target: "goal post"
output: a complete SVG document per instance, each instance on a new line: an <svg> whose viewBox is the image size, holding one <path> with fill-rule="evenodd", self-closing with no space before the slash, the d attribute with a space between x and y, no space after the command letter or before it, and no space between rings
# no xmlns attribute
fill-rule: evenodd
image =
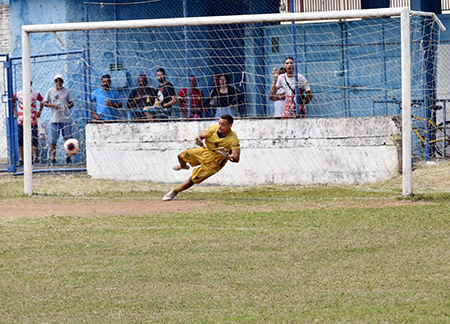
<svg viewBox="0 0 450 324"><path fill-rule="evenodd" d="M33 186L32 181L32 146L31 116L31 60L30 35L31 34L22 28L22 56L23 60L22 62L23 84L22 84L24 93L23 102L23 114L24 120L23 129L24 133L23 135L24 141L23 145L24 179L24 194L29 196L32 195Z"/></svg>
<svg viewBox="0 0 450 324"><path fill-rule="evenodd" d="M402 156L402 167L403 179L402 191L404 197L410 197L412 193L412 166L410 162L412 157L411 152L411 70L410 35L410 19L409 21L410 12L409 8L404 8L401 13L401 54L402 76Z"/></svg>
<svg viewBox="0 0 450 324"><path fill-rule="evenodd" d="M401 49L393 49L401 52L401 94L403 122L402 128L403 136L403 161L411 161L411 54L410 50L411 46L410 16L415 13L406 8L387 8L382 9L355 10L330 12L298 13L223 16L217 17L198 17L163 19L131 20L58 24L26 25L22 26L22 83L24 94L24 195L32 195L31 119L30 102L31 59L32 54L30 36L34 34L47 33L54 34L70 32L109 31L129 30L138 31L145 29L151 30L149 37L158 37L157 31L164 28L180 28L216 25L221 26L260 24L277 25L293 23L297 26L303 23L318 23L317 32L321 30L321 22L325 24L331 21L336 22L348 20L400 17L400 24L394 20L393 25L397 24L398 35L401 40ZM259 59L262 63L254 68L249 64L253 72L242 71L242 81L255 80L253 86L256 92L247 93L247 98L256 99L268 96L267 89L267 84L259 84L259 80L263 79L261 74L273 67L264 65L264 59ZM333 39L336 35L324 28L321 35L301 35L305 38L317 39L316 44L307 46L326 49L317 55L327 54L327 46L336 48L343 52L343 45ZM339 87L345 91L343 98L338 99L345 104L351 100L351 96L346 93L353 88L356 94L359 88L361 92L379 91L379 84L358 86L350 83L351 77L345 77L345 83ZM403 163L403 196L407 197L411 195L411 163ZM177 39L171 45L180 47L176 53L171 53L171 49L167 49L166 57L181 61L186 60L185 65L192 61L185 52L186 48L176 43ZM223 44L212 44L215 36L203 43L199 36L194 36L190 41L201 47L204 52L208 50L207 46L223 46ZM376 108L366 106L366 111L362 112L355 108L355 116L374 116ZM244 41L235 46L244 46L246 52L256 57L263 55L260 53L253 53L252 43ZM321 82L317 81L316 86L321 86L326 93L327 87L335 86L334 80L324 78ZM343 66L333 71L327 71L327 74L337 76L347 73L349 66ZM140 44L136 41L135 47L143 46L148 53L160 49L152 47L158 43ZM149 55L140 61L135 56L136 65L153 63L153 56ZM277 51L276 39L282 37L282 30L273 38L272 50ZM429 16L440 24L435 15L426 13L416 13L420 15ZM198 62L196 67L199 71L207 61ZM252 113L251 117L271 117L267 114L261 115ZM122 51L126 52L131 47L124 42ZM341 116L330 110L329 117L337 117ZM232 33L224 26L221 31L225 34ZM233 39L227 39L227 45L234 46ZM325 107L328 103L316 103L317 107ZM235 58L231 57L222 64L228 64ZM367 50L359 56L363 58L368 55ZM375 66L368 66L368 70L377 70ZM280 58L285 53L281 50L277 57ZM199 29L196 35L201 35L204 31ZM375 102L372 97L364 102ZM208 76L213 76L213 71L209 70ZM356 29L363 29L366 27L357 26ZM253 33L249 32L249 37L254 37ZM188 80L188 76L183 76L183 80ZM133 79L140 74L134 73ZM391 39L396 39L397 35L393 35ZM398 67L392 66L392 72ZM184 71L189 71L189 67L185 67ZM287 52L295 53L295 49ZM98 71L105 69L103 65ZM87 44L81 44L82 49ZM190 30L189 35L195 34ZM122 100L126 104L127 98ZM344 117L351 116L345 113ZM364 71L359 75L363 77ZM381 91L389 92L383 88ZM108 47L107 42L103 46ZM321 118L325 116L315 116Z"/></svg>

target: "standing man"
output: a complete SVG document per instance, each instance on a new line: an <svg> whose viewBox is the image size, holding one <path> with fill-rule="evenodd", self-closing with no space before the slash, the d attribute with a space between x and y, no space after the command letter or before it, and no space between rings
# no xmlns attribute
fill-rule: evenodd
<svg viewBox="0 0 450 324"><path fill-rule="evenodd" d="M231 130L233 123L233 116L226 114L220 117L218 124L212 126L201 134L195 138L195 142L200 148L189 149L182 152L178 155L179 164L173 167L176 172L182 169L189 170L188 162L192 167L198 167L193 170L191 177L169 192L163 198L164 201L169 201L174 199L178 193L187 189L194 185L202 182L222 169L228 161L238 163L240 159L240 144L237 135ZM205 140L205 147L202 141Z"/></svg>
<svg viewBox="0 0 450 324"><path fill-rule="evenodd" d="M141 110L148 109L155 104L156 92L154 88L148 86L148 80L146 74L140 74L138 80L138 87L130 93L127 105L128 109L137 109ZM145 112L135 112L135 118L146 118Z"/></svg>
<svg viewBox="0 0 450 324"><path fill-rule="evenodd" d="M91 95L90 101L96 104L96 110L92 109L92 118L98 120L117 120L117 108L121 108L123 106L117 91L111 88L111 79L110 75L106 74L101 77L101 87L93 91Z"/></svg>
<svg viewBox="0 0 450 324"><path fill-rule="evenodd" d="M65 141L66 140L72 138L71 114L70 110L74 105L73 98L70 91L67 88L63 87L64 81L61 74L56 74L54 77L55 86L49 89L45 95L44 106L51 108L50 125L50 136L51 158L51 163L53 164L57 163L56 156L56 150L57 142L61 133ZM66 163L72 163L70 156L66 156Z"/></svg>
<svg viewBox="0 0 450 324"><path fill-rule="evenodd" d="M39 118L44 107L43 102L44 99L40 93L31 89L31 119L32 127L31 125L32 143L32 162L34 165L37 161L38 141L38 122L37 118ZM14 115L17 119L18 129L18 145L19 157L18 166L23 166L23 90L21 90L16 94L14 94L13 99L14 111ZM37 100L40 104L38 112L37 108ZM16 112L16 102L18 102L18 109ZM30 83L30 88L32 85L32 80Z"/></svg>
<svg viewBox="0 0 450 324"><path fill-rule="evenodd" d="M277 92L280 88L284 88L285 92L285 106L283 116L284 118L294 117L297 115L295 98L296 92L295 92L298 88L300 101L299 110L299 118L305 118L306 111L305 106L307 104L312 100L313 96L309 83L305 77L299 73L297 74L298 83L295 82L294 65L294 61L292 57L287 57L284 62L284 67L287 73L279 75L278 69L274 68L272 72L273 78L273 82L270 91L270 96L275 97Z"/></svg>
<svg viewBox="0 0 450 324"><path fill-rule="evenodd" d="M160 84L157 89L157 100L155 103L155 107L149 110L148 118L152 120L156 118L159 119L169 119L170 117L172 107L176 102L176 95L174 86L166 80L166 74L164 68L159 68L156 73L157 78Z"/></svg>
<svg viewBox="0 0 450 324"><path fill-rule="evenodd" d="M193 74L190 77L190 86L189 91L187 88L183 88L179 91L177 99L178 103L180 107L180 118L185 119L191 118L196 119L203 117L203 103L204 99L203 94L201 90L197 88L198 83L196 78ZM189 108L189 101L191 106ZM191 111L188 109L191 108Z"/></svg>
<svg viewBox="0 0 450 324"><path fill-rule="evenodd" d="M274 111L273 116L276 117L283 117L284 108L285 104L285 89L283 88L279 88L276 93L275 95L269 95L269 99L274 102ZM285 68L281 67L278 72L278 75L285 74L286 72Z"/></svg>

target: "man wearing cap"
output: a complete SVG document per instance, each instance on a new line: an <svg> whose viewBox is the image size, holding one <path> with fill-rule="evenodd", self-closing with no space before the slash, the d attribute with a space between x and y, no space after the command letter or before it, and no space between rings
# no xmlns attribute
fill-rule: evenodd
<svg viewBox="0 0 450 324"><path fill-rule="evenodd" d="M56 74L54 77L54 87L50 88L47 92L44 99L44 107L51 107L50 126L50 136L51 158L51 164L57 163L56 156L56 146L61 131L64 141L73 137L72 133L71 116L70 110L74 105L73 98L69 90L63 86L64 82L63 78L61 74ZM71 163L71 159L69 155L66 158L66 163Z"/></svg>

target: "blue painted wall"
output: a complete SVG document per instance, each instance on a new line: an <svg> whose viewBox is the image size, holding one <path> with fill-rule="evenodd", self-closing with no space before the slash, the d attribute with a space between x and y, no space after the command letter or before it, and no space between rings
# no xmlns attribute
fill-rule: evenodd
<svg viewBox="0 0 450 324"><path fill-rule="evenodd" d="M197 75L200 87L206 95L212 88L211 74L223 72L230 74L230 82L246 93L245 108L250 116L271 115L273 103L267 99L272 80L271 69L281 67L285 57L293 55L295 46L298 71L306 76L310 83L314 94L314 101L308 107L308 115L316 117L343 117L394 114L399 114L398 105L392 102L401 97L400 48L400 38L399 21L390 19L374 19L365 21L331 22L319 24L299 24L295 25L296 41L294 46L291 35L292 25L269 25L209 26L178 28L143 34L136 31L105 31L98 33L59 33L62 43L52 34L33 34L31 38L33 54L56 53L79 50L84 53L34 60L32 65L33 87L44 95L47 89L53 85L53 74L62 72L67 78L66 86L74 93L76 105L73 112L77 119L78 138L83 140L87 96L100 85L100 75L107 73L114 74L110 70L110 64L121 63L126 76L125 87L118 89L125 105L130 90L137 86L137 75L144 73L150 76L151 86L157 86L155 75L157 67L165 67L169 81L174 84L177 91L188 84L188 75L193 74ZM86 5L83 0L10 0L12 56L21 57L21 25L74 22L183 17L185 9L181 0L166 0L145 5L111 6ZM215 1L211 0L188 0L187 16L210 16L273 13L278 12L278 1L268 0ZM424 74L422 43L413 41L412 72L413 99L422 101L425 97L435 99L432 92L425 93L424 84L430 84L429 76L435 73ZM15 67L14 92L21 88L21 66ZM450 30L441 33L441 41L450 42ZM439 15L446 27L450 26L450 18L445 15ZM421 38L422 29L417 27L412 39ZM109 2L127 3L127 0L118 0Z"/></svg>
<svg viewBox="0 0 450 324"><path fill-rule="evenodd" d="M71 50L86 49L86 40L90 42L89 61L90 66L87 93L99 86L99 79L102 74L109 73L110 63L121 63L127 76L126 88L120 89L122 97L126 98L131 88L136 86L137 75L144 73L151 77L152 86L158 85L154 77L157 68L165 67L169 80L178 89L186 86L189 73L198 75L199 83L205 94L211 89L211 74L221 72L230 73L231 82L247 93L246 106L251 115L270 113L272 103L267 99L272 79L271 72L274 67L280 68L285 57L294 55L290 25L262 26L240 26L230 29L220 26L179 28L164 32L143 34L118 31L106 31L96 35L64 34L64 47L56 41L54 35L32 35L33 50L42 53L53 53ZM400 98L400 37L399 30L394 31L381 19L374 21L314 24L299 24L295 26L298 69L310 81L315 95L314 104L309 107L310 116L337 117L397 113L397 105L373 104L373 98L385 99ZM183 16L183 1L171 0L153 3L148 6L102 6L84 5L83 1L38 0L34 1L11 0L11 21L19 21L25 24L89 21L158 18ZM189 2L188 16L203 16L277 12L278 1L220 1L198 0ZM13 55L21 56L20 24L14 24L11 31ZM80 65L66 65L64 72L74 76L74 84L83 82L83 74L79 72ZM44 71L39 71L39 80L52 80L53 72L46 76ZM279 51L275 53L272 45L275 37L279 40ZM106 38L112 41L97 48L95 44ZM413 79L413 87L419 87L421 80ZM449 38L450 32L442 33L442 39ZM321 46L323 50L319 51L313 48L312 44ZM205 46L202 34L209 39ZM174 49L161 55L161 50ZM187 43L188 56L183 52ZM382 50L384 55L377 55Z"/></svg>

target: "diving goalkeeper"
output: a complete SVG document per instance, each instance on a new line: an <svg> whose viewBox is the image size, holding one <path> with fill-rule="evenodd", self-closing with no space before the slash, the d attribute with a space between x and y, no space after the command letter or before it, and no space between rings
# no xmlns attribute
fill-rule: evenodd
<svg viewBox="0 0 450 324"><path fill-rule="evenodd" d="M189 178L181 184L166 194L163 198L164 201L169 201L174 199L178 193L187 189L194 185L202 182L222 169L228 161L238 163L240 159L240 146L239 141L235 133L231 130L233 123L233 116L226 114L220 117L218 124L212 126L201 134L195 138L195 143L201 147L185 150L178 155L179 163L172 168L176 171L184 169L189 170L189 165L195 168ZM202 143L205 139L205 145Z"/></svg>

